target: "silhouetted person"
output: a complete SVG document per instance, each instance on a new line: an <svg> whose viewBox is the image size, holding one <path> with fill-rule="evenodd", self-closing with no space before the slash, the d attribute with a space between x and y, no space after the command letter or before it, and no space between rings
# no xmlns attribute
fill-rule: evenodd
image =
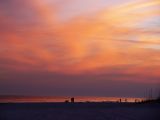
<svg viewBox="0 0 160 120"><path fill-rule="evenodd" d="M119 100L120 104L122 100L120 98Z"/></svg>
<svg viewBox="0 0 160 120"><path fill-rule="evenodd" d="M72 97L71 100L72 103L74 103L74 97Z"/></svg>

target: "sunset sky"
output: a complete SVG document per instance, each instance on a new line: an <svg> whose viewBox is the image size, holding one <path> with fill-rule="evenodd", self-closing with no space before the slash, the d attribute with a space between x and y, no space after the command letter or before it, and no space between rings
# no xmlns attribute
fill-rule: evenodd
<svg viewBox="0 0 160 120"><path fill-rule="evenodd" d="M32 95L67 96L115 96L144 97L148 89L152 88L156 91L160 85L160 0L0 0L0 95Z"/></svg>

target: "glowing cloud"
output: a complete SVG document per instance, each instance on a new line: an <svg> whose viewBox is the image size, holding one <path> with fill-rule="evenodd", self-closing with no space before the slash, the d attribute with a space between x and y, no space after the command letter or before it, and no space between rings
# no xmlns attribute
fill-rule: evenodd
<svg viewBox="0 0 160 120"><path fill-rule="evenodd" d="M154 27L150 28L151 24L146 22L147 19L156 19L158 21L160 13L160 4L159 0L151 0L140 2L136 2L120 5L107 7L93 12L71 17L69 20L60 21L59 14L63 12L60 4L48 4L47 2L38 0L30 0L24 2L26 3L25 7L31 11L21 8L23 15L15 14L18 10L12 5L10 9L12 15L7 15L4 8L0 8L1 13L0 14L1 23L0 24L1 28L4 28L1 33L0 55L0 66L4 69L31 71L29 70L38 71L42 71L59 72L65 74L83 74L87 72L96 74L107 73L112 69L114 70L119 67L125 69L117 72L128 74L135 74L139 76L144 76L149 73L149 76L154 77L160 77L159 73L160 71L160 50L156 47L160 48L160 36L156 33L160 34L160 29ZM22 16L28 13L32 13L27 20L22 19ZM24 22L19 22L19 18L23 21ZM73 1L69 0L68 4ZM144 28L140 26L146 26ZM126 69L125 66L129 66ZM19 2L18 0L14 2ZM155 82L160 82L156 80Z"/></svg>

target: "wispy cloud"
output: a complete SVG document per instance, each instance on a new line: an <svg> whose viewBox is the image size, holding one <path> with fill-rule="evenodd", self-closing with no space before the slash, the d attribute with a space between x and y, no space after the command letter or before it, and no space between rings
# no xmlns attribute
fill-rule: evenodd
<svg viewBox="0 0 160 120"><path fill-rule="evenodd" d="M9 1L2 1L2 5L0 7L0 20L1 18L0 27L1 34L0 55L0 66L4 69L22 71L20 70L28 71L32 70L37 71L44 71L57 72L65 74L84 74L85 72L98 73L103 70L107 73L110 67L121 66L121 69L127 65L136 65L134 66L130 66L127 70L119 71L119 74L123 72L126 74L131 73L143 75L148 74L152 77L160 77L158 73L160 72L160 49L156 49L160 44L160 36L156 34L160 34L160 28L151 27L153 28L148 27L155 23L145 23L146 19L154 19L155 15L159 20L160 14L160 10L159 8L160 4L159 0L149 0L141 2L132 2L125 4L112 6L108 7L84 14L75 15L69 19L61 21L59 17L62 12L64 12L62 8L67 4L70 4L74 1L70 0L62 4L55 2L51 4L42 0L30 0L26 1L14 0L13 2ZM145 24L145 28L138 27ZM21 7L17 6L21 5Z"/></svg>

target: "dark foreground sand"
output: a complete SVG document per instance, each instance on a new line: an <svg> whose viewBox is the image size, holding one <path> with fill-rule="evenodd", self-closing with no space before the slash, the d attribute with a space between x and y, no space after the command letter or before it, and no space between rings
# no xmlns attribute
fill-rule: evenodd
<svg viewBox="0 0 160 120"><path fill-rule="evenodd" d="M160 105L159 103L147 104L123 103L8 103L2 104L1 102L0 107L0 120L160 120Z"/></svg>

